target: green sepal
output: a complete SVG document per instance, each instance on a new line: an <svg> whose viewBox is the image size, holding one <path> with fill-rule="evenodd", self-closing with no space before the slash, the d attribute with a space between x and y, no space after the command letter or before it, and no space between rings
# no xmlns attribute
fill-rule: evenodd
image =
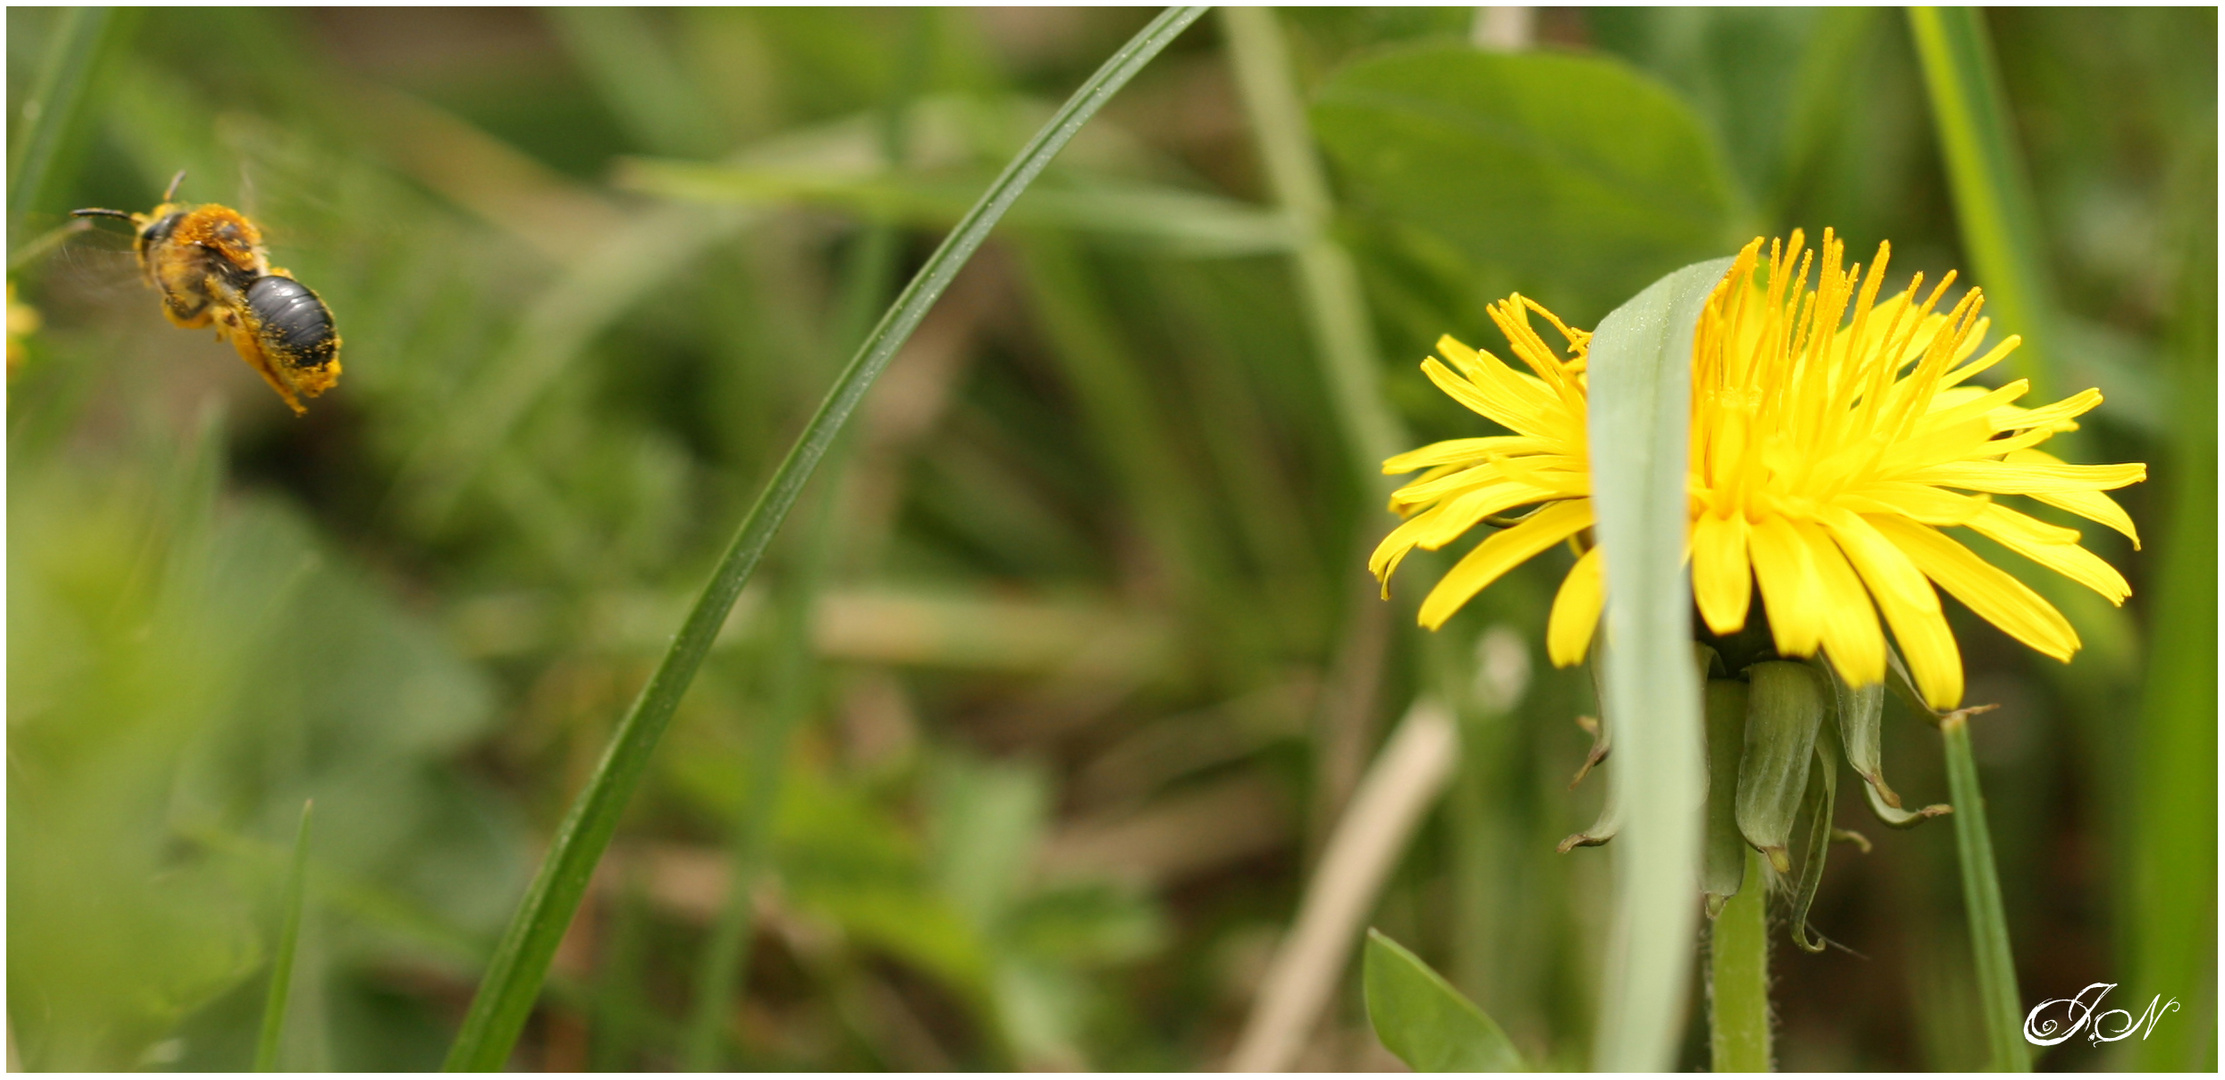
<svg viewBox="0 0 2225 1080"><path fill-rule="evenodd" d="M1749 695L1736 795L1736 823L1741 833L1781 874L1792 871L1787 845L1807 787L1818 734L1828 707L1821 681L1804 663L1766 660L1748 667Z"/></svg>
<svg viewBox="0 0 2225 1080"><path fill-rule="evenodd" d="M1867 802L1873 814L1882 823L1891 828L1902 829L1912 828L1935 817L1943 816L1953 812L1952 806L1944 803L1927 805L1914 811L1910 811L1885 804L1876 789L1865 785L1864 790Z"/></svg>
<svg viewBox="0 0 2225 1080"><path fill-rule="evenodd" d="M1902 800L1883 779L1881 769L1882 716L1885 690L1882 682L1859 687L1850 686L1831 663L1816 664L1832 685L1839 736L1849 766L1871 786L1889 807L1900 808Z"/></svg>
<svg viewBox="0 0 2225 1080"><path fill-rule="evenodd" d="M1816 665L1830 681L1834 692L1836 726L1850 766L1865 782L1865 798L1875 817L1890 828L1911 828L1931 818L1952 812L1948 804L1932 804L1913 811L1903 808L1899 795L1889 786L1882 775L1882 716L1886 689L1885 682L1858 688L1850 687L1831 664L1823 663ZM1889 672L1887 681L1905 680L1905 672ZM1892 661L1897 669L1897 655Z"/></svg>
<svg viewBox="0 0 2225 1080"><path fill-rule="evenodd" d="M1803 863L1795 896L1791 929L1793 942L1804 951L1820 954L1827 944L1820 935L1810 936L1807 919L1827 861L1827 853L1835 832L1831 822L1836 793L1837 755L1830 739L1816 739L1814 745L1815 769L1806 786L1806 801L1810 815L1810 841Z"/></svg>
<svg viewBox="0 0 2225 1080"><path fill-rule="evenodd" d="M1888 644L1887 650L1888 670L1885 684L1919 717L1936 727L1943 715L1931 708L1914 682L1911 674L1895 648Z"/></svg>
<svg viewBox="0 0 2225 1080"><path fill-rule="evenodd" d="M1615 787L1609 784L1603 806L1594 824L1587 829L1563 839L1557 846L1557 852L1565 854L1577 847L1602 845L1614 837L1622 826L1622 814Z"/></svg>
<svg viewBox="0 0 2225 1080"><path fill-rule="evenodd" d="M1595 699L1600 705L1594 736L1594 744L1585 764L1570 783L1572 788L1597 764L1605 760L1611 749L1611 732L1605 714L1604 666L1607 647L1605 641L1595 641L1588 666L1595 692ZM1606 796L1598 817L1592 827L1564 838L1555 849L1564 855L1578 846L1601 846L1615 836L1623 822L1615 785L1609 783Z"/></svg>
<svg viewBox="0 0 2225 1080"><path fill-rule="evenodd" d="M1737 824L1735 801L1747 717L1749 690L1745 682L1733 679L1710 679L1705 683L1704 698L1710 781L1702 884L1709 918L1715 917L1743 883L1747 847Z"/></svg>

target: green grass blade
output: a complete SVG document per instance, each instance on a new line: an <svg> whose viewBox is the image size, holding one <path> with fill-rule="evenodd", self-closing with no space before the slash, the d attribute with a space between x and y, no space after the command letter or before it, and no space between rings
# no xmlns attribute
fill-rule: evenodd
<svg viewBox="0 0 2225 1080"><path fill-rule="evenodd" d="M1501 1027L1418 957L1379 931L1368 930L1363 977L1369 1018L1382 1044L1417 1072L1527 1072L1525 1063Z"/></svg>
<svg viewBox="0 0 2225 1080"><path fill-rule="evenodd" d="M78 119L103 53L121 38L126 19L111 7L63 8L32 94L22 104L24 114L20 136L10 149L9 204L10 247L14 247L24 213L45 206L53 183L55 167Z"/></svg>
<svg viewBox="0 0 2225 1080"><path fill-rule="evenodd" d="M254 1067L257 1072L275 1072L290 992L290 987L304 906L304 885L313 806L313 800L306 800L301 815L283 902L284 922L274 960L257 1045Z"/></svg>
<svg viewBox="0 0 2225 1080"><path fill-rule="evenodd" d="M1662 278L1601 320L1591 345L1589 432L1598 541L1606 553L1607 595L1600 632L1607 643L1603 708L1617 743L1609 781L1628 822L1615 844L1613 918L1593 1067L1618 1071L1659 1071L1673 1067L1682 1029L1698 905L1705 787L1700 688L1692 660L1691 592L1683 570L1691 365L1695 324L1708 295L1732 264L1725 258L1691 265Z"/></svg>
<svg viewBox="0 0 2225 1080"><path fill-rule="evenodd" d="M2023 1013L1985 809L1970 740L1967 714L1958 711L1940 719L1954 815L1953 820L1967 918L1977 970L1982 1021L1994 1071L2031 1071L2031 1053L2023 1038Z"/></svg>
<svg viewBox="0 0 2225 1080"><path fill-rule="evenodd" d="M1081 127L1139 70L1204 11L1200 8L1169 8L1131 39L1086 82L1027 145L917 274L865 341L745 518L671 646L615 733L594 774L559 828L547 857L497 948L445 1064L451 1070L503 1068L533 1006L553 955L667 724L746 582L815 468L864 394L1005 212Z"/></svg>

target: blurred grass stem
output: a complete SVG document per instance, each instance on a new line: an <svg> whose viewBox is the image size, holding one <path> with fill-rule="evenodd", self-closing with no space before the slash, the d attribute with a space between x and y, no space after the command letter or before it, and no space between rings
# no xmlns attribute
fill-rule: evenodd
<svg viewBox="0 0 2225 1080"><path fill-rule="evenodd" d="M1296 920L1277 952L1226 1068L1236 1072L1286 1071L1306 1042L1324 1006L1338 985L1377 897L1425 815L1452 776L1459 752L1456 722L1443 706L1424 700L1413 707L1389 739L1361 783L1309 881Z"/></svg>
<svg viewBox="0 0 2225 1080"><path fill-rule="evenodd" d="M769 860L771 822L777 807L790 737L809 710L814 611L839 538L835 526L837 502L832 483L824 485L790 581L768 670L775 684L771 707L760 721L747 767L750 777L731 840L733 867L727 893L697 971L695 996L684 1037L683 1067L689 1071L718 1071L725 1067L722 1057L733 999L746 977L754 928L754 889ZM896 268L900 237L896 227L882 223L867 230L849 272L837 319L842 342L858 338ZM841 468L843 454L827 465L831 481ZM899 142L900 125L890 124L890 142ZM892 163L902 154L891 150Z"/></svg>
<svg viewBox="0 0 2225 1080"><path fill-rule="evenodd" d="M444 1065L453 1071L502 1069L530 1013L558 945L665 728L751 574L819 462L862 397L1010 206L1078 131L1129 79L1204 12L1202 8L1170 8L1141 30L1081 86L1023 149L910 282L860 348L744 520L670 647L615 733L595 773L560 825L544 863L500 942Z"/></svg>
<svg viewBox="0 0 2225 1080"><path fill-rule="evenodd" d="M2159 543L2150 653L2131 795L2133 804L2124 910L2128 917L2129 987L2181 998L2189 1018L2216 1012L2218 702L2217 656L2217 299L2216 142L2188 155L2196 164L2184 182L2178 234L2184 238L2178 316L2169 341L2178 408L2170 428L2170 456L2157 473L2173 478L2167 530ZM2193 1023L2160 1026L2129 1047L2136 1068L2157 1071L2216 1069L2215 1028Z"/></svg>
<svg viewBox="0 0 2225 1080"><path fill-rule="evenodd" d="M2064 381L2056 365L2054 313L2059 308L2046 264L2038 213L2022 157L2014 141L2006 99L1991 44L1976 8L1908 8L1908 18L1931 100L1932 114L1953 193L1959 228L1975 279L1984 285L1995 325L2025 335L2015 361L2031 384L2031 399L2044 403L2063 397ZM2066 448L2052 451L2074 461L2076 433L2059 433L2055 440Z"/></svg>
<svg viewBox="0 0 2225 1080"><path fill-rule="evenodd" d="M2023 1039L2023 1014L1993 851L1968 728L1969 710L1959 710L1939 718L1938 724L1944 741L1954 828L1967 918L1977 972L1982 1023L1993 1071L2031 1071L2031 1055Z"/></svg>
<svg viewBox="0 0 2225 1080"><path fill-rule="evenodd" d="M304 907L304 885L314 800L304 800L282 903L284 920L272 967L254 1062L255 1072L276 1071Z"/></svg>
<svg viewBox="0 0 2225 1080"><path fill-rule="evenodd" d="M46 207L55 179L55 170L82 111L103 54L121 38L129 18L106 6L59 9L55 28L31 94L21 103L21 133L10 149L8 224L11 251L18 245L25 213Z"/></svg>
<svg viewBox="0 0 2225 1080"><path fill-rule="evenodd" d="M1709 1028L1712 1069L1717 1072L1766 1072L1771 1070L1772 1048L1768 994L1768 940L1765 890L1760 854L1749 849L1745 854L1744 884L1713 921L1710 932Z"/></svg>
<svg viewBox="0 0 2225 1080"><path fill-rule="evenodd" d="M1389 490L1379 464L1405 447L1409 440L1379 385L1381 367L1358 273L1349 254L1329 233L1333 205L1279 27L1271 8L1227 6L1220 11L1240 94L1252 125L1270 192L1296 234L1295 266L1307 330L1312 337L1341 434L1354 455L1364 493L1370 496Z"/></svg>

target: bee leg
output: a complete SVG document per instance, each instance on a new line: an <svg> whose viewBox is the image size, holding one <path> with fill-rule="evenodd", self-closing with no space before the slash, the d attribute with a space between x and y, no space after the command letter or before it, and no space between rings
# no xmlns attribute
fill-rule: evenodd
<svg viewBox="0 0 2225 1080"><path fill-rule="evenodd" d="M292 386L282 377L252 333L240 324L236 316L228 311L219 317L219 335L229 340L243 360L258 373L297 415L304 415L306 410L297 397Z"/></svg>

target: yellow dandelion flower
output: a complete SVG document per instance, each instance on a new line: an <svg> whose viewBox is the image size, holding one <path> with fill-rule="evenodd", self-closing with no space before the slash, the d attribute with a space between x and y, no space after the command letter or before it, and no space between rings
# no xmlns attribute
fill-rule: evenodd
<svg viewBox="0 0 2225 1080"><path fill-rule="evenodd" d="M1744 629L1757 582L1775 648L1786 657L1823 654L1853 686L1884 678L1888 626L1922 694L1937 709L1959 706L1964 676L1934 585L2012 636L2050 657L2067 661L2080 644L2067 619L2031 589L1941 530L1964 526L2119 603L2131 592L2121 574L2080 545L2081 535L1997 503L1994 495L2023 495L2115 529L2139 544L2131 518L2104 492L2146 479L2144 465L2069 465L2035 448L2103 400L2095 389L2031 410L2013 405L2029 388L2021 378L1992 389L1968 383L2017 348L2015 335L1979 355L1988 327L1977 288L1940 313L1953 273L1926 292L1920 273L1902 293L1879 300L1891 248L1882 244L1869 272L1842 265L1843 244L1826 230L1819 267L1796 230L1787 243L1749 243L1711 296L1695 329L1687 554L1700 618L1718 636ZM1420 623L1434 629L1506 571L1565 539L1582 544L1593 521L1588 469L1586 360L1589 337L1519 294L1488 309L1527 372L1445 336L1421 370L1448 395L1513 434L1441 442L1390 458L1386 474L1428 470L1393 494L1390 508L1406 518L1375 550L1369 566L1384 584L1411 549L1438 549L1482 522L1500 526L1447 572L1421 606ZM1558 666L1581 662L1598 622L1603 596L1602 554L1595 546L1582 552L1557 593L1547 628L1548 653ZM1565 343L1565 357L1531 329L1531 314L1547 320ZM1532 504L1540 507L1515 522L1501 515Z"/></svg>
<svg viewBox="0 0 2225 1080"><path fill-rule="evenodd" d="M24 359L22 340L38 330L43 325L39 312L29 305L17 303L13 282L9 281L5 286L6 349L6 372L12 378Z"/></svg>

